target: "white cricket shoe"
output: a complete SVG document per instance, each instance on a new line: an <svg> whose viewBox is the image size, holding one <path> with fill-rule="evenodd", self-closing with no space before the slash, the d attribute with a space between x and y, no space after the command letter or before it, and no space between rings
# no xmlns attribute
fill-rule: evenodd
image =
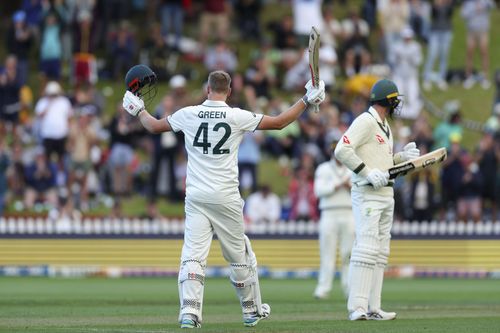
<svg viewBox="0 0 500 333"><path fill-rule="evenodd" d="M257 312L251 313L253 314L248 314L244 316L244 326L249 327L253 327L257 325L259 321L268 318L271 312L271 308L267 303L263 303L261 306L261 310L262 314L260 316Z"/></svg>
<svg viewBox="0 0 500 333"><path fill-rule="evenodd" d="M466 89L470 89L475 85L476 81L475 77L472 75L470 75L463 83L463 87Z"/></svg>
<svg viewBox="0 0 500 333"><path fill-rule="evenodd" d="M383 321L388 320L393 320L395 319L397 315L396 312L386 312L382 310L378 310L377 312L369 312L367 315L367 319L370 320L379 320Z"/></svg>
<svg viewBox="0 0 500 333"><path fill-rule="evenodd" d="M201 325L198 321L197 316L190 314L184 314L182 318L180 327L184 329L190 329L199 328L202 326Z"/></svg>
<svg viewBox="0 0 500 333"><path fill-rule="evenodd" d="M368 317L365 311L364 311L360 308L359 308L349 313L349 320L354 321L367 320L368 318Z"/></svg>

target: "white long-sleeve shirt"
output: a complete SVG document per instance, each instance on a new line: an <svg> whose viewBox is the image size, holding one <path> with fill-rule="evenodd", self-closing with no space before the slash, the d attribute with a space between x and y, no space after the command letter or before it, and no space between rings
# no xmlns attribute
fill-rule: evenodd
<svg viewBox="0 0 500 333"><path fill-rule="evenodd" d="M351 171L343 165L339 165L336 161L332 159L319 165L315 172L314 189L315 194L320 200L319 207L321 210L330 209L351 209L352 205L351 203L350 190L342 185L351 178Z"/></svg>
<svg viewBox="0 0 500 333"><path fill-rule="evenodd" d="M387 120L382 121L374 107L370 107L367 112L363 113L356 118L345 133L337 145L335 152L335 157L353 172L352 182L355 184L365 180L370 170L374 168L385 170L402 161L400 153L393 155L393 136ZM393 196L393 189L389 185L378 190L374 190L372 186L363 186L359 189L376 192L378 195Z"/></svg>

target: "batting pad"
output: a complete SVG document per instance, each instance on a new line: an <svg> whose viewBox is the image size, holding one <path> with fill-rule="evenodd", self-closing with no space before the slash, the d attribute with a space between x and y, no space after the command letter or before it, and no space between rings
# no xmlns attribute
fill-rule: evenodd
<svg viewBox="0 0 500 333"><path fill-rule="evenodd" d="M179 322L180 322L183 314L192 314L197 316L198 322L202 323L202 311L204 287L205 274L203 265L197 260L191 259L182 262L179 273L178 284L179 288L180 306Z"/></svg>

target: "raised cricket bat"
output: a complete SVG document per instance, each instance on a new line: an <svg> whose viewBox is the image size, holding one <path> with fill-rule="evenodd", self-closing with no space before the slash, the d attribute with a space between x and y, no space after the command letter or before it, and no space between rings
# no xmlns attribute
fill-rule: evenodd
<svg viewBox="0 0 500 333"><path fill-rule="evenodd" d="M309 38L309 45L308 49L309 61L309 65L311 76L312 83L314 87L318 87L320 79L319 76L319 55L320 39L320 35L316 28L313 25L311 31ZM319 112L319 106L315 105L313 107L314 112Z"/></svg>
<svg viewBox="0 0 500 333"><path fill-rule="evenodd" d="M417 158L404 162L398 164L388 169L387 172L389 175L389 179L393 179L399 176L402 176L415 171L418 171L436 164L443 162L447 157L447 153L446 148L442 147L426 154L422 155ZM366 180L358 183L358 185L367 185L370 183Z"/></svg>

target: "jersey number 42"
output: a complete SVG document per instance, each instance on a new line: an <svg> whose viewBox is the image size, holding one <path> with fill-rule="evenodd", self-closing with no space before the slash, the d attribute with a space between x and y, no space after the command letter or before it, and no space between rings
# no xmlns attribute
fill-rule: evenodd
<svg viewBox="0 0 500 333"><path fill-rule="evenodd" d="M193 147L203 147L203 154L209 154L209 149L212 145L209 141L209 137L208 122L202 122L199 127L193 141ZM227 123L221 122L213 126L213 131L218 132L221 128L225 131L224 134L217 144L213 147L212 153L216 155L221 154L229 154L231 149L221 149L221 148L230 136L231 132L231 127Z"/></svg>

